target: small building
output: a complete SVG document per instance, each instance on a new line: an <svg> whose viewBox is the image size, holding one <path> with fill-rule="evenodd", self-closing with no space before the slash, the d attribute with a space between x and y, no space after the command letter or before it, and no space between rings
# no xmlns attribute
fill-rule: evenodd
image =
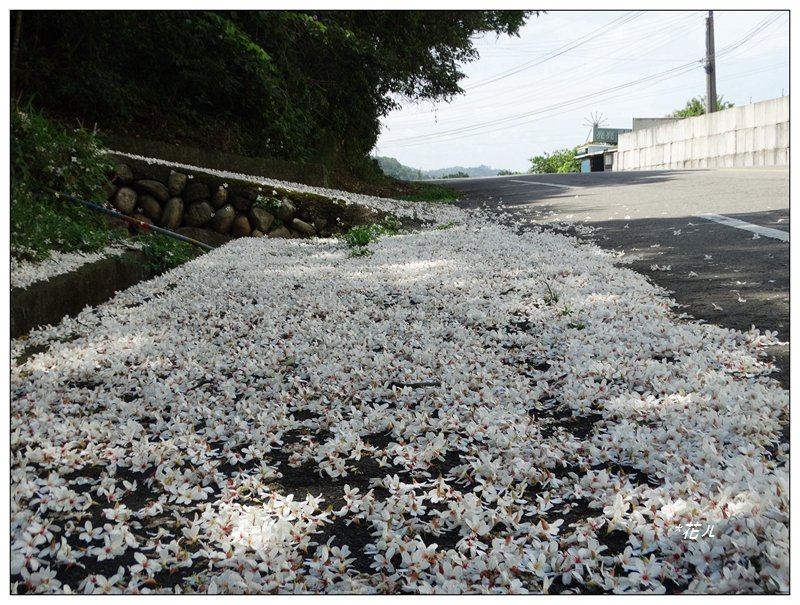
<svg viewBox="0 0 800 605"><path fill-rule="evenodd" d="M589 143L577 148L576 153L576 158L580 163L582 173L605 171L605 154L616 148L616 146L605 143Z"/></svg>
<svg viewBox="0 0 800 605"><path fill-rule="evenodd" d="M594 125L592 133L592 142L577 148L576 157L580 162L581 172L588 172L609 171L613 170L619 134L631 132L631 129L603 128Z"/></svg>

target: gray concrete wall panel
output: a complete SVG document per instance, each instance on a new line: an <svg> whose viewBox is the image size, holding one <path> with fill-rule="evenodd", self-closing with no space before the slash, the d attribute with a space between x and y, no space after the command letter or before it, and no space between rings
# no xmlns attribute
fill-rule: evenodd
<svg viewBox="0 0 800 605"><path fill-rule="evenodd" d="M789 118L789 96L740 107L736 107L706 115L665 123L659 123L650 128L637 129L630 133L620 134L616 170L670 169L751 166L788 166L790 133Z"/></svg>

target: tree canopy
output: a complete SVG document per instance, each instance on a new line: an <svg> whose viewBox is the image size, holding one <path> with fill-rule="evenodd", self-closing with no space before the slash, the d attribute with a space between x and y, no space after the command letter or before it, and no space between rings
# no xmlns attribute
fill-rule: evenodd
<svg viewBox="0 0 800 605"><path fill-rule="evenodd" d="M698 116L706 114L706 96L702 97L695 97L686 102L686 106L682 109L673 112L667 117L677 117L681 118ZM716 110L719 111L725 109L731 108L735 105L733 103L722 100L722 95L717 95L717 105Z"/></svg>
<svg viewBox="0 0 800 605"><path fill-rule="evenodd" d="M523 11L16 11L12 57L13 94L19 98L34 98L37 105L58 116L78 119L117 132L144 132L151 136L252 155L350 165L366 158L380 131L380 119L401 102L412 100L448 101L461 92L462 65L477 58L474 36L483 32L516 35L530 13Z"/></svg>
<svg viewBox="0 0 800 605"><path fill-rule="evenodd" d="M580 172L580 163L576 158L576 149L563 149L530 158L531 164L530 173L538 174L553 173L563 173Z"/></svg>

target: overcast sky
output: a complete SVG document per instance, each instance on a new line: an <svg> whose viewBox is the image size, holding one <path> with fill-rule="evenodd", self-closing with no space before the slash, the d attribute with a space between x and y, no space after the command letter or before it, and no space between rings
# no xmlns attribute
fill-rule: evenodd
<svg viewBox="0 0 800 605"><path fill-rule="evenodd" d="M475 42L481 59L464 66L466 77L461 83L466 92L448 104L409 104L387 116L374 154L397 158L402 164L421 169L486 165L500 169L527 171L532 156L582 144L587 140L594 117L608 127L630 128L633 117L662 117L684 106L690 98L705 96L705 32L707 11L557 11L530 17L518 38L488 34ZM738 106L789 94L789 11L714 11L717 93Z"/></svg>

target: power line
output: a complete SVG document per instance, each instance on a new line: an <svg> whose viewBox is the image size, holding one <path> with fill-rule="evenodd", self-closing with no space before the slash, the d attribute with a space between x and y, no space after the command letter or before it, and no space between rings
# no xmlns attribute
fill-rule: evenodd
<svg viewBox="0 0 800 605"><path fill-rule="evenodd" d="M543 113L559 110L602 95L622 90L648 82L681 75L700 67L700 61L695 61L657 73L649 75L638 79L601 90L588 93L579 96L559 103L506 117L444 131L384 141L382 142L396 144L414 142L428 142L444 136L469 132L481 129L491 128L495 129L498 126Z"/></svg>
<svg viewBox="0 0 800 605"><path fill-rule="evenodd" d="M759 34L764 31L783 17L783 13L779 12L764 19L751 30L747 33L739 40L722 48L716 52L717 58L726 56L731 54L738 49L749 42Z"/></svg>
<svg viewBox="0 0 800 605"><path fill-rule="evenodd" d="M590 41L596 35L604 30L607 31L629 22L641 16L646 11L631 11L607 24L588 33L567 44L552 51L542 56L500 73L465 88L465 91L473 90L501 80L551 60L572 50Z"/></svg>
<svg viewBox="0 0 800 605"><path fill-rule="evenodd" d="M505 117L438 132L393 139L383 140L381 144L389 144L403 147L439 141L448 141L475 136L489 130L504 130L544 118L526 119L563 110L581 103L589 99L596 101L601 98L605 100L616 97L613 93L637 86L646 86L677 77L699 68L703 59L680 65L667 70L595 92L583 95L558 103ZM782 17L780 13L764 19L737 41L724 47L720 52L729 54L751 41L759 34ZM496 75L483 83L508 77L514 70ZM620 21L621 17L603 27L609 26ZM585 36L572 42L579 42ZM530 62L524 66L534 66ZM519 65L517 70L522 70Z"/></svg>
<svg viewBox="0 0 800 605"><path fill-rule="evenodd" d="M541 89L542 85L554 78L574 84L574 78L570 74L590 63L584 62L578 65L556 72L552 71L540 77L534 82L515 87L512 97L504 96L504 103L497 105L495 89L484 89L473 92L475 86L466 87L470 92L470 99L475 100L482 98L485 102L469 107L447 110L448 117L488 109L496 113L496 109L521 103L526 100L526 89L536 86L537 90ZM571 49L581 46L587 50L596 47L600 50L609 48L608 38L595 36L598 31L607 33L614 27L627 23L640 16L627 13L587 34L545 53L544 57L554 56L558 53L565 54L565 49L570 49L569 56L579 58L586 55L575 54ZM661 20L654 28L650 22L637 31L639 37L648 40L648 52L662 45L658 42L671 40L676 34L675 25L696 18L696 13L677 13L677 17L666 21ZM593 70L594 76L617 71L627 64L637 62L641 59L628 57L613 60L604 53L592 55L592 65L597 66L599 61L613 64L602 71ZM522 71L535 66L529 62L497 74L478 82L479 84L492 80L504 79L511 72L523 67ZM412 120L418 116L430 117L430 110L405 111L395 119L403 121ZM639 38L635 38L631 43L611 46L616 50L621 50L635 44ZM655 62L682 63L685 59L662 60ZM557 91L550 84L547 91L552 95ZM456 99L452 107L457 107L463 99ZM482 56L486 51L481 49ZM583 39L591 37L588 41ZM631 37L626 35L626 40Z"/></svg>

